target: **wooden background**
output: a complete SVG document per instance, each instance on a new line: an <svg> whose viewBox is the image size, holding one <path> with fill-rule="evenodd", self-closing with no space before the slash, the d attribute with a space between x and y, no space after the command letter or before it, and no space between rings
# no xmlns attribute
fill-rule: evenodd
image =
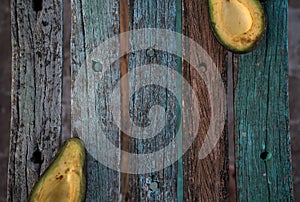
<svg viewBox="0 0 300 202"><path fill-rule="evenodd" d="M288 136L287 89L287 47L286 24L287 2L275 1L265 3L269 24L266 38L258 49L252 53L243 56L233 55L234 71L234 88L236 141L237 195L239 200L265 200L274 201L275 199L290 200L291 189L289 140ZM24 2L12 1L13 51L13 93L11 149L8 190L8 200L23 201L37 178L46 167L64 138L61 134L61 102L63 55L62 26L62 3L58 1L44 1L44 10L35 12ZM149 176L133 176L116 173L89 159L90 171L88 177L91 183L87 195L87 199L109 199L113 196L116 200L120 197L119 192L123 195L122 199L141 200L180 200L189 201L207 200L220 201L228 199L227 138L223 137L211 155L202 161L195 159L195 155L203 137L207 123L204 121L196 141L182 160L161 172L149 174ZM226 72L225 51L215 40L209 28L207 16L206 2L187 1L181 4L175 1L154 2L155 6L163 8L171 5L172 9L167 12L157 12L149 2L124 2L123 6L128 6L128 15L129 19L127 29L149 26L161 26L178 31L180 25L183 33L200 43L211 55L221 72ZM74 1L72 6L73 20L71 43L72 53L72 71L76 71L77 62L82 61L89 50L111 34L118 33L118 14L120 4L111 2L101 3L84 1ZM159 190L149 194L141 187L142 179L148 177L159 182ZM105 22L100 24L94 23L90 16L105 14L110 11L115 14L108 18L99 18ZM189 66L185 64L181 67L183 75L192 81L194 76ZM147 14L149 19L135 22L133 13ZM191 84L203 95L202 84L199 80ZM203 113L209 113L205 99L201 104ZM273 155L270 159L261 159L263 151ZM106 35L98 35L107 26L110 31ZM122 179L113 183L108 183L108 179ZM114 187L110 193L105 192L110 186ZM182 15L178 15L178 9L183 8ZM178 25L178 16L183 17ZM156 19L165 19L163 24ZM23 20L25 15L29 21ZM225 82L227 75L223 73Z"/></svg>

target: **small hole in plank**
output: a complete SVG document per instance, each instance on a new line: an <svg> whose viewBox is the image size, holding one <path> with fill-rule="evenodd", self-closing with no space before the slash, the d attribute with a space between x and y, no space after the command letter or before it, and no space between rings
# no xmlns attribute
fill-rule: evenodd
<svg viewBox="0 0 300 202"><path fill-rule="evenodd" d="M260 158L265 161L269 160L272 156L272 154L266 151L264 153L263 151L260 155Z"/></svg>
<svg viewBox="0 0 300 202"><path fill-rule="evenodd" d="M100 72L101 71L103 66L101 62L102 61L96 60L92 60L92 67L95 72Z"/></svg>
<svg viewBox="0 0 300 202"><path fill-rule="evenodd" d="M43 7L43 0L33 0L32 7L33 5L33 10L37 12L41 11Z"/></svg>
<svg viewBox="0 0 300 202"><path fill-rule="evenodd" d="M158 182L152 182L149 186L150 191L157 191L158 189Z"/></svg>
<svg viewBox="0 0 300 202"><path fill-rule="evenodd" d="M30 160L34 163L37 164L42 164L43 160L42 161L42 156L41 151L38 150L40 149L36 149L33 153L33 154Z"/></svg>
<svg viewBox="0 0 300 202"><path fill-rule="evenodd" d="M149 57L154 57L155 55L155 50L151 48L150 48L146 50L146 55Z"/></svg>

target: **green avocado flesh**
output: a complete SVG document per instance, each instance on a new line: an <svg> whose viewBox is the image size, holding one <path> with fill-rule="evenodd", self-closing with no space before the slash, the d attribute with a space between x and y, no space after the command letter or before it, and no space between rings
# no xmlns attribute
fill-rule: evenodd
<svg viewBox="0 0 300 202"><path fill-rule="evenodd" d="M29 200L31 202L79 202L84 201L86 185L85 172L85 148L83 143L80 139L76 138L71 138L65 142L56 158L41 177L37 183L34 187L31 193Z"/></svg>
<svg viewBox="0 0 300 202"><path fill-rule="evenodd" d="M263 37L265 30L266 26L265 21L265 16L263 8L261 4L258 0L209 0L209 8L211 24L214 32L219 42L228 49L234 52L247 52L251 50L257 46Z"/></svg>

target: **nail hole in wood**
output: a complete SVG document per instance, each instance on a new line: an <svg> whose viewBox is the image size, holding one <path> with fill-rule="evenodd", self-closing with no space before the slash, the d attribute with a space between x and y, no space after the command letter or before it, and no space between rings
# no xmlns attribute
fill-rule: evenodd
<svg viewBox="0 0 300 202"><path fill-rule="evenodd" d="M34 11L37 12L41 11L43 8L43 0L33 0L32 4L33 8Z"/></svg>
<svg viewBox="0 0 300 202"><path fill-rule="evenodd" d="M155 55L155 50L151 48L150 48L146 50L146 55L149 57L154 57Z"/></svg>
<svg viewBox="0 0 300 202"><path fill-rule="evenodd" d="M269 152L265 151L266 152L262 152L260 155L260 158L265 161L269 160L272 156L273 155Z"/></svg>
<svg viewBox="0 0 300 202"><path fill-rule="evenodd" d="M103 66L101 62L98 60L92 60L92 67L95 72L100 72L102 70L102 66Z"/></svg>
<svg viewBox="0 0 300 202"><path fill-rule="evenodd" d="M30 160L34 163L37 164L42 164L43 160L42 161L42 156L41 151L38 150L40 149L36 149L33 153L33 154Z"/></svg>
<svg viewBox="0 0 300 202"><path fill-rule="evenodd" d="M201 72L206 72L207 68L207 65L205 63L201 63L197 65L197 66Z"/></svg>
<svg viewBox="0 0 300 202"><path fill-rule="evenodd" d="M154 191L158 190L158 183L156 182L152 182L149 186L150 191Z"/></svg>

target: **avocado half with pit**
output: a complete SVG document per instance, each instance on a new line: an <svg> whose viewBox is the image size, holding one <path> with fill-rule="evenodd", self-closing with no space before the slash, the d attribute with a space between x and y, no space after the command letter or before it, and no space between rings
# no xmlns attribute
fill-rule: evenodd
<svg viewBox="0 0 300 202"><path fill-rule="evenodd" d="M248 52L255 48L259 43L263 37L266 27L266 23L264 10L261 4L258 0L209 0L209 8L211 24L215 34L219 42L228 49L233 52L243 53L244 52Z"/></svg>
<svg viewBox="0 0 300 202"><path fill-rule="evenodd" d="M85 149L83 142L78 138L71 138L65 142L61 149L59 153L52 163L47 169L34 187L31 193L29 200L31 202L79 202L84 201L85 197L86 184L85 173L85 160L86 156Z"/></svg>

